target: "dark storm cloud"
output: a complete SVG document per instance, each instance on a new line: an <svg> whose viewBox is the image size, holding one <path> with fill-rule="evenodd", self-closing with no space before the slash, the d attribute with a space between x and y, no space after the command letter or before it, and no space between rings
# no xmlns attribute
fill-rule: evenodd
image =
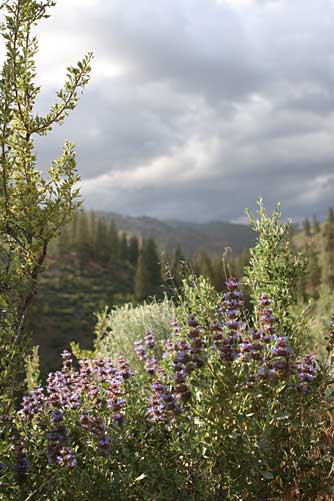
<svg viewBox="0 0 334 501"><path fill-rule="evenodd" d="M334 172L334 34L334 4L329 0L283 0L269 1L233 0L217 2L213 0L117 0L106 2L94 0L61 0L51 19L41 32L42 50L40 64L47 90L38 106L46 110L52 92L61 82L61 67L70 64L85 50L92 48L95 54L93 79L77 110L64 126L53 133L48 141L39 141L40 164L44 166L58 153L63 139L70 137L77 144L79 169L83 179L82 190L87 206L129 213L200 220L241 218L245 206L253 207L258 194L264 194L270 208L279 200L290 215L298 218L315 213L324 214L327 207L334 204L333 182Z"/></svg>

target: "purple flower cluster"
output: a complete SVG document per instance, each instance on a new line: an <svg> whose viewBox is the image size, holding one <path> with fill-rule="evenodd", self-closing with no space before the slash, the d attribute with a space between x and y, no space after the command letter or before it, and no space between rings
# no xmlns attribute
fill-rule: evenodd
<svg viewBox="0 0 334 501"><path fill-rule="evenodd" d="M73 440L67 418L68 414L88 404L91 409L105 411L111 416L111 421L114 426L119 426L125 422L126 393L129 379L133 374L126 359L120 355L117 368L108 360L92 359L84 359L79 362L80 370L74 370L71 354L67 350L62 354L63 362L62 370L48 375L45 397L42 387L37 387L23 398L22 408L18 413L19 418L23 420L41 418L41 423L49 422L46 432L48 463L73 468L77 465L77 457L70 446ZM90 432L96 441L98 454L106 456L110 453L111 439L106 430L102 419L81 411L80 417L76 414L70 414L72 418L79 419L81 429ZM146 342L152 346L153 339L148 334Z"/></svg>
<svg viewBox="0 0 334 501"><path fill-rule="evenodd" d="M175 350L173 356L173 366L174 377L176 385L175 388L175 392L180 395L188 396L189 388L187 384L186 385L187 374L189 374L195 369L195 365L193 361L192 361L190 345L185 341L180 339L175 343L174 348Z"/></svg>
<svg viewBox="0 0 334 501"><path fill-rule="evenodd" d="M64 467L75 468L77 465L77 458L73 451L68 447L64 447L60 449L59 454L56 458L56 461L58 465Z"/></svg>
<svg viewBox="0 0 334 501"><path fill-rule="evenodd" d="M14 472L16 476L18 481L20 482L24 481L25 478L28 471L30 467L29 461L27 455L25 451L25 446L23 441L19 441L15 447L15 455Z"/></svg>
<svg viewBox="0 0 334 501"><path fill-rule="evenodd" d="M153 335L151 331L148 331L145 336L144 339L146 347L150 349L154 348L155 344L155 340Z"/></svg>
<svg viewBox="0 0 334 501"><path fill-rule="evenodd" d="M272 302L267 293L262 293L258 301L259 309L259 320L265 341L270 341L270 336L274 334L275 330L274 328L275 318L273 314L273 310L270 306Z"/></svg>
<svg viewBox="0 0 334 501"><path fill-rule="evenodd" d="M68 398L60 399L62 398L56 398L58 388L57 384L58 378L53 378L49 374L49 383L48 387L49 397L49 402L51 410L50 415L50 421L52 425L51 430L47 432L46 436L48 445L47 446L47 456L49 464L56 464L63 467L75 468L77 464L77 458L73 451L68 447L66 445L69 439L69 433L65 423L65 414L64 412L66 408L71 408L71 404L68 403L71 401L71 396L68 392L66 394ZM63 367L63 374L69 370L69 366L64 364Z"/></svg>
<svg viewBox="0 0 334 501"><path fill-rule="evenodd" d="M172 323L172 331L169 337L163 341L165 351L163 355L163 358L165 358L174 351L174 345L176 340L180 337L181 331L178 321L174 320Z"/></svg>
<svg viewBox="0 0 334 501"><path fill-rule="evenodd" d="M80 371L73 374L70 385L73 393L81 398L84 394L85 395L98 406L102 404L102 389L104 384L113 380L113 378L117 376L118 372L117 370L109 360L89 359L79 360Z"/></svg>
<svg viewBox="0 0 334 501"><path fill-rule="evenodd" d="M73 364L73 361L71 353L67 350L64 350L61 355L63 362L62 372L65 374L69 374L71 372Z"/></svg>
<svg viewBox="0 0 334 501"><path fill-rule="evenodd" d="M309 388L308 387L308 383L312 382L317 376L317 372L315 363L316 359L314 354L310 354L303 357L295 366L296 372L297 377L300 382L298 385L298 389L303 393L307 393Z"/></svg>
<svg viewBox="0 0 334 501"><path fill-rule="evenodd" d="M141 339L137 339L134 343L134 346L135 352L137 356L140 360L145 360L147 357L147 355Z"/></svg>
<svg viewBox="0 0 334 501"><path fill-rule="evenodd" d="M159 366L157 357L156 356L152 356L146 360L145 367L146 370L148 374L153 375L157 374L160 370L160 366Z"/></svg>
<svg viewBox="0 0 334 501"><path fill-rule="evenodd" d="M82 428L91 434L94 438L97 444L97 454L101 456L106 457L110 455L111 449L111 437L107 433L104 425L101 419L88 413L81 413L80 418L80 424Z"/></svg>
<svg viewBox="0 0 334 501"><path fill-rule="evenodd" d="M200 368L205 364L204 351L205 344L199 323L195 316L191 315L188 320L188 324L190 328L188 332L188 337L190 340L190 346L192 363L196 365L193 369Z"/></svg>
<svg viewBox="0 0 334 501"><path fill-rule="evenodd" d="M226 282L227 290L224 294L224 299L223 308L225 312L226 322L226 326L233 332L242 329L242 322L240 321L241 309L244 304L242 291L241 293L240 288L240 282L238 282L236 278L232 277Z"/></svg>
<svg viewBox="0 0 334 501"><path fill-rule="evenodd" d="M213 341L216 347L220 351L220 356L223 361L232 361L241 357L240 344L242 340L243 323L240 319L241 313L241 309L244 303L242 292L239 290L240 284L233 276L226 282L227 290L224 294L224 298L222 306L222 310L224 314L224 319L223 323L218 321L210 327L213 332Z"/></svg>
<svg viewBox="0 0 334 501"><path fill-rule="evenodd" d="M211 327L213 343L219 351L222 360L231 362L238 360L245 362L258 362L257 369L254 365L249 375L249 387L257 380L266 381L270 380L285 379L296 376L300 382L297 388L306 393L306 385L316 377L316 369L314 356L308 355L297 365L293 363L293 352L286 336L279 336L275 334L275 319L271 305L272 301L267 293L262 293L258 301L258 308L259 328L248 329L240 319L243 302L238 281L234 278L230 278L226 283L228 289L225 293L221 310L224 314L223 322L218 319Z"/></svg>
<svg viewBox="0 0 334 501"><path fill-rule="evenodd" d="M119 356L118 362L119 368L119 375L124 379L122 380L127 380L132 376L135 374L130 370L129 364L123 356Z"/></svg>
<svg viewBox="0 0 334 501"><path fill-rule="evenodd" d="M259 375L265 379L282 379L286 378L291 374L292 368L292 361L293 353L288 340L287 336L277 336L275 333L275 317L271 306L272 302L268 294L262 293L258 302L259 323L262 330L258 332L262 337L262 341L268 345L268 352L263 364L260 368Z"/></svg>
<svg viewBox="0 0 334 501"><path fill-rule="evenodd" d="M271 301L268 295L263 292L259 300L259 319L262 330L258 335L262 337L262 341L268 344L269 352L265 358L259 372L260 376L267 379L286 379L292 376L297 376L297 388L303 393L308 392L308 384L315 379L316 375L315 355L307 355L302 358L300 362L294 364L293 357L293 352L289 344L288 336L277 336L275 333L275 319L271 305Z"/></svg>
<svg viewBox="0 0 334 501"><path fill-rule="evenodd" d="M205 362L204 353L204 342L201 330L198 322L194 315L191 315L188 320L189 329L186 336L181 336L181 330L177 321L172 322L173 329L169 338L163 342L165 350L162 357L165 361L170 361L173 374L173 382L170 382L171 386L171 391L167 390L166 382L168 378L164 370L159 364L156 356L148 356L148 351L154 349L156 345L154 338L151 332L147 333L144 339L144 342L138 339L134 344L136 353L141 360L145 362L146 371L151 375L156 377L156 381L151 385L152 394L149 400L150 401L149 414L154 422L163 422L168 414L180 410L180 400L187 400L190 396L190 386L188 380L190 374L195 370L203 366Z"/></svg>
<svg viewBox="0 0 334 501"><path fill-rule="evenodd" d="M328 337L324 338L327 340L327 345L326 349L328 353L328 356L330 356L333 351L334 347L334 315L333 315L330 322L329 327L329 333Z"/></svg>
<svg viewBox="0 0 334 501"><path fill-rule="evenodd" d="M249 334L249 338L243 339L239 346L240 350L241 357L240 357L243 361L260 360L263 358L263 353L264 347L262 341L258 337L257 333L250 331Z"/></svg>
<svg viewBox="0 0 334 501"><path fill-rule="evenodd" d="M137 339L134 343L134 347L137 357L141 360L145 362L145 368L148 374L152 375L156 375L161 371L157 358L154 354L154 349L156 345L155 339L151 331L147 331L147 332L144 338L144 344L141 339Z"/></svg>
<svg viewBox="0 0 334 501"><path fill-rule="evenodd" d="M68 440L68 431L64 423L64 414L59 411L51 411L51 423L53 424L53 428L46 434L48 444L47 449L47 455L49 464L53 464L58 463L57 458L61 455L61 451L65 446Z"/></svg>
<svg viewBox="0 0 334 501"><path fill-rule="evenodd" d="M187 381L190 374L197 369L201 368L205 364L204 351L204 341L200 327L198 322L194 315L191 315L188 320L189 329L188 332L188 339L181 339L179 330L172 340L173 354L173 368L175 384L174 392L178 398L186 399L190 397L190 387Z"/></svg>
<svg viewBox="0 0 334 501"><path fill-rule="evenodd" d="M50 407L54 409L67 408L68 401L69 397L69 392L68 379L66 375L61 371L57 371L57 372L49 374L47 381L47 394L48 392L47 402Z"/></svg>
<svg viewBox="0 0 334 501"><path fill-rule="evenodd" d="M259 371L259 377L263 379L285 379L292 374L293 364L292 365L293 352L289 344L287 336L278 336L274 334L275 330L274 325L275 319L272 308L270 307L271 301L267 294L262 294L259 300L260 310L259 320L262 328L259 335L262 334L262 341L268 345L267 352Z"/></svg>
<svg viewBox="0 0 334 501"><path fill-rule="evenodd" d="M274 344L274 345L271 349L271 353L272 357L276 357L286 360L284 361L288 361L292 354L292 351L290 347L288 341L288 339L285 335L284 337L280 336L273 336Z"/></svg>
<svg viewBox="0 0 334 501"><path fill-rule="evenodd" d="M22 408L18 413L23 417L31 417L39 414L42 410L46 401L42 386L36 386L33 390L23 397L22 402Z"/></svg>
<svg viewBox="0 0 334 501"><path fill-rule="evenodd" d="M266 345L272 341L273 325L274 319L271 308L269 306L271 302L269 298L266 294L262 294L259 301L261 330L255 329L247 329L244 323L241 319L242 308L244 304L242 293L239 288L241 284L233 277L226 282L227 290L224 294L224 300L221 310L224 314L224 321L214 323L211 327L213 334L212 338L215 345L219 350L222 360L231 362L235 360L240 360L245 362L256 361L261 361L264 357L266 349Z"/></svg>
<svg viewBox="0 0 334 501"><path fill-rule="evenodd" d="M113 413L112 417L114 425L118 426L125 423L125 415L124 411L126 404L125 400L122 396L122 391L121 387L122 383L122 379L115 377L109 384L107 395L107 406L109 410Z"/></svg>
<svg viewBox="0 0 334 501"><path fill-rule="evenodd" d="M151 418L152 422L157 423L162 423L170 420L175 414L178 410L178 405L176 399L172 393L168 390L166 385L159 381L155 381L151 386L152 394L149 400L150 406L148 411Z"/></svg>

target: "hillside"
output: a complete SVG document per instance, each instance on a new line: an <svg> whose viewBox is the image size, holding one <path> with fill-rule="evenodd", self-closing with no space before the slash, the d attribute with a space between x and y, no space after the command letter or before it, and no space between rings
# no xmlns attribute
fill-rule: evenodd
<svg viewBox="0 0 334 501"><path fill-rule="evenodd" d="M58 259L49 259L47 271L41 277L35 302L30 313L28 321L28 328L33 334L33 343L39 345L43 374L59 367L55 364L54 355L69 346L70 340L79 341L86 348L92 347L93 331L96 320L94 312L100 311L107 305L115 306L132 300L133 279L134 271L130 265L121 261L112 262L107 266L102 266L93 261L87 262L84 267L80 266L78 259L68 255L62 262Z"/></svg>
<svg viewBox="0 0 334 501"><path fill-rule="evenodd" d="M303 230L300 230L293 235L293 243L297 250L305 251L308 248L312 248L316 253L320 253L322 249L322 244L323 244L321 232L317 233L312 232L307 236ZM323 223L320 226L321 231L323 231Z"/></svg>
<svg viewBox="0 0 334 501"><path fill-rule="evenodd" d="M241 266L242 251L253 243L255 235L248 226L225 223L194 224L177 221L164 222L148 217L133 218L111 213L105 214L84 211L77 215L50 247L46 272L42 274L27 328L33 332L33 343L40 346L43 374L54 368L54 354L67 347L71 340L79 341L83 347L89 347L92 343L95 320L94 312L99 311L106 306L112 307L129 302L140 302L154 294L162 296L163 287L172 285L164 281L164 268L166 261L160 261L160 253L166 251L170 256L169 269L173 271L174 279L173 286L181 280L179 267L173 268L176 248L180 246L185 257L197 256L192 260L192 268L198 273L207 275L219 289L224 281L220 259L208 257L221 255L226 247L233 248L234 266ZM154 277L148 278L149 271L156 262ZM205 251L195 256L201 249Z"/></svg>
<svg viewBox="0 0 334 501"><path fill-rule="evenodd" d="M146 216L138 217L124 216L113 212L102 214L113 219L120 230L137 236L144 239L153 238L156 242L160 250L172 254L175 249L180 246L185 256L192 257L196 254L198 250L203 249L211 256L217 255L221 255L226 247L231 247L234 254L240 254L245 248L249 248L254 245L256 236L250 226L219 221L206 223L191 223L175 220L162 221Z"/></svg>

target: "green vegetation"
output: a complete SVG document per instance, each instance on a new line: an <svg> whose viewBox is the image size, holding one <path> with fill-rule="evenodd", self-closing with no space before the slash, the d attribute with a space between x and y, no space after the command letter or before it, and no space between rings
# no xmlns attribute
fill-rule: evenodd
<svg viewBox="0 0 334 501"><path fill-rule="evenodd" d="M133 349L134 342L139 338L143 338L148 332L154 332L156 338L160 340L167 338L172 329L172 323L175 318L176 313L174 304L166 298L160 302L154 301L134 307L131 303L124 305L115 309L110 312L106 309L97 315L97 322L95 328L95 332L94 351L82 350L77 343L71 343L71 348L78 360L86 357L93 358L105 358L113 360L116 363L120 354L127 354L127 358L133 368L139 369L140 365Z"/></svg>
<svg viewBox="0 0 334 501"><path fill-rule="evenodd" d="M175 307L168 301L133 307L122 307L113 312L99 314L94 352L87 352L73 345L80 366L74 365L70 353L64 352L62 370L49 376L46 390L37 386L25 397L20 411L14 414L7 441L2 453L2 489L7 499L24 500L29 496L47 500L82 499L116 500L121 499L205 499L214 501L220 499L316 499L333 497L332 461L333 453L331 412L333 408L333 328L328 331L327 358L323 364L307 351L308 319L295 313L298 303L295 282L303 277L304 269L299 257L288 244L289 228L281 223L278 210L269 217L260 202L258 218L251 221L259 234L257 245L252 251L245 279L254 308L250 313L245 310L240 284L234 277L227 280L225 294L218 294L207 278L191 276L184 281ZM132 363L117 354L121 350ZM30 376L35 362L30 361ZM169 323L175 314L171 332Z"/></svg>
<svg viewBox="0 0 334 501"><path fill-rule="evenodd" d="M35 101L41 89L35 83L36 72L34 59L38 49L38 44L33 32L35 25L47 16L48 8L54 5L54 1L20 0L9 0L2 3L4 18L1 33L6 45L6 54L0 81L0 152L1 175L0 180L0 326L1 330L0 351L0 404L9 405L22 376L21 358L25 355L27 340L24 334L25 318L36 289L38 277L43 268L49 243L70 219L80 204L76 184L79 179L76 169L74 145L65 142L63 153L49 168L47 177L42 176L36 166L36 157L34 149L34 137L47 135L56 124L61 124L70 111L74 109L78 100L78 94L85 86L89 79L91 54L86 55L77 66L68 68L64 87L57 92L57 101L44 117L34 113Z"/></svg>
<svg viewBox="0 0 334 501"><path fill-rule="evenodd" d="M307 261L307 273L305 278L299 284L299 293L300 299L303 304L308 306L312 320L310 324L310 337L316 344L316 352L324 359L326 352L323 341L328 330L329 320L334 313L334 233L333 210L329 208L327 218L321 225L315 218L309 235L302 231L295 235L293 239L294 246L303 252Z"/></svg>

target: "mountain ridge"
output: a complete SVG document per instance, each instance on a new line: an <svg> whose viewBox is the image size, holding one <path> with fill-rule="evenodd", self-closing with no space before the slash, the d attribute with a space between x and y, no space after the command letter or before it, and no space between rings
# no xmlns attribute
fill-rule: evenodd
<svg viewBox="0 0 334 501"><path fill-rule="evenodd" d="M189 222L175 219L161 220L148 216L127 216L110 211L98 212L113 220L120 231L135 235L143 239L151 238L155 239L160 250L172 254L179 245L186 257L193 257L199 250L203 249L211 256L219 255L223 254L225 248L230 247L236 255L240 254L244 249L253 246L256 239L256 235L250 225L246 225L224 221L212 221L205 223Z"/></svg>

